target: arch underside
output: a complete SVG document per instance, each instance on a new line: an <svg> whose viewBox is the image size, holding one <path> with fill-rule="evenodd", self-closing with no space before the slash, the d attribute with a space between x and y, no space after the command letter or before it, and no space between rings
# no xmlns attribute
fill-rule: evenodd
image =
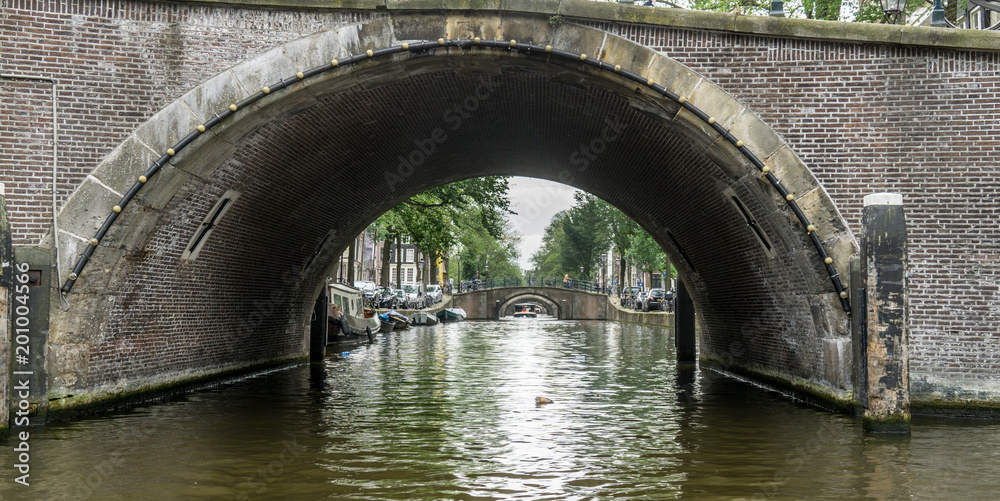
<svg viewBox="0 0 1000 501"><path fill-rule="evenodd" d="M552 298L545 295L534 292L528 293L519 293L508 298L502 302L499 310L502 317L507 316L511 316L514 312L514 305L520 303L535 303L544 306L547 314L560 319L559 303Z"/></svg>
<svg viewBox="0 0 1000 501"><path fill-rule="evenodd" d="M499 50L450 48L372 59L274 93L191 145L145 186L104 239L71 295L74 308L57 318L54 349L74 349L87 358L88 374L72 374L75 385L93 388L135 378L301 355L306 349L306 327L314 299L343 248L374 218L405 198L443 183L486 175L529 176L566 183L609 200L647 229L669 254L691 290L701 316L702 354L822 383L836 393L842 390L823 367L829 342L844 343L847 318L809 237L784 202L741 154L679 106L623 78L580 63ZM510 29L542 29L561 49L623 57L622 62L686 87L683 92L757 143L747 145L777 173L788 173L787 187L803 196L802 206L814 219L839 269L856 247L830 200L796 158L757 118L714 86L674 62L593 29L567 24L555 27L530 19L519 25L510 19ZM396 24L379 21L355 28L354 38L338 33L316 35L321 42L283 49L302 69L324 60L315 47L326 44L354 53L441 31L438 25L402 29ZM183 261L180 256L213 207L231 189L240 196L220 219L194 261ZM245 81L233 86L220 81L201 89L204 109L193 106L191 95L178 100L195 112L194 124L207 119L213 106L238 100L235 88L254 88ZM99 219L69 201L59 224L81 236ZM772 247L768 251L731 198L737 197ZM160 340L156 350L136 350L134 340L154 334ZM217 78L253 78L250 67ZM164 150L187 131L164 133ZM60 249L66 260L80 253L71 247Z"/></svg>

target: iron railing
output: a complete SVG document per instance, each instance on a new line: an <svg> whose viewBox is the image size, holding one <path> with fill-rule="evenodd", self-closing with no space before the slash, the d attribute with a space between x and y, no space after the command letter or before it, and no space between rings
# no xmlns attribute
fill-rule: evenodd
<svg viewBox="0 0 1000 501"><path fill-rule="evenodd" d="M478 280L464 281L456 285L456 292L463 292L503 287L527 287L534 286L567 288L577 290L604 293L605 289L601 287L599 283L587 280L568 279L564 277L531 277L527 278L517 277L492 277L485 280Z"/></svg>

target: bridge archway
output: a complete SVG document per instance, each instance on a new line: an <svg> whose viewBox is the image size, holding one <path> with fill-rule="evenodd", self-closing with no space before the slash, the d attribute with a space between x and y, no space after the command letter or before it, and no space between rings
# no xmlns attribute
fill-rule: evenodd
<svg viewBox="0 0 1000 501"><path fill-rule="evenodd" d="M559 304L553 299L537 293L523 293L512 297L502 303L499 310L501 317L508 317L513 315L514 311L514 305L520 303L527 303L531 302L543 305L547 310L547 314L557 318L561 318L561 314Z"/></svg>
<svg viewBox="0 0 1000 501"><path fill-rule="evenodd" d="M831 274L845 276L847 259L858 246L833 203L803 163L754 113L704 77L653 51L596 29L532 15L457 15L441 18L400 14L303 38L231 68L178 99L123 142L76 191L58 215L60 264L72 307L54 314L50 348L58 361L50 377L54 393L119 393L155 384L305 354L312 303L341 250L373 219L393 205L436 184L493 174L532 176L570 184L612 202L648 230L672 257L700 309L702 354L759 372L815 381L832 393L842 393L848 321ZM512 47L449 43L449 39L522 40Z"/></svg>

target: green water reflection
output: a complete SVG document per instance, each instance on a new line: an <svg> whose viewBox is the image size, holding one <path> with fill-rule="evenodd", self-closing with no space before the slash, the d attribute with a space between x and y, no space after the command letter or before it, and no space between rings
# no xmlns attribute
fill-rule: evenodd
<svg viewBox="0 0 1000 501"><path fill-rule="evenodd" d="M912 437L899 440L864 437L856 420L810 408L751 385L674 361L670 332L659 328L603 322L519 321L471 322L417 328L380 337L378 344L351 348L349 356L331 356L325 364L281 370L125 413L32 430L31 487L15 485L13 442L4 445L2 499L374 499L996 499L1000 486L1000 424L914 420ZM536 396L551 397L554 403L536 406Z"/></svg>

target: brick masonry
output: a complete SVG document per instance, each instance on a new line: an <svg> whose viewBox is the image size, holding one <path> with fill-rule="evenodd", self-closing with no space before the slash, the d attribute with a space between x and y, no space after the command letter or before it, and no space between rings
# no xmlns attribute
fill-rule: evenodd
<svg viewBox="0 0 1000 501"><path fill-rule="evenodd" d="M823 363L846 336L828 287L803 235L788 232L789 218L758 181L740 179L690 149L690 140L635 110L649 99L607 94L601 86L579 85L577 72L545 76L547 68L513 58L452 71L357 75L369 85L330 95L252 133L223 165L204 176L192 175L169 201L151 201L123 212L123 225L154 213L141 228L108 236L119 247L100 251L75 302L92 305L99 314L83 319L59 318L50 359L53 397L117 387L124 380L156 380L304 353L303 338L286 334L301 331L320 275L302 266L332 227L338 244L395 201L441 181L494 172L556 178L580 143L601 134L601 117L618 117L631 130L573 182L620 204L678 254L665 232L673 234L698 269L680 265L691 278L705 324L702 353L844 389ZM768 124L809 168L857 235L862 196L882 190L903 193L910 225L911 363L915 398L1000 402L1000 305L998 143L996 133L1000 54L993 52L773 37L684 28L587 21L586 25L648 46L696 71L728 93ZM56 195L60 207L96 167L145 122L184 93L237 64L304 36L390 16L375 11L284 10L151 2L35 2L4 0L0 12L0 72L52 76L58 87L59 168ZM5 181L16 245L43 243L51 223L52 87L43 81L0 79L0 175ZM442 165L408 178L402 191L387 193L370 174L397 169L398 159L439 126L451 104L478 91L484 67L496 90L436 154ZM178 264L185 244L220 196L228 189L241 190L241 203L226 216L211 249L194 262ZM718 193L730 187L761 220L779 255L769 259ZM396 13L397 33L422 31L423 14ZM656 186L682 188L662 198L643 191ZM320 253L315 269L332 259L334 249ZM384 156L357 147L378 143ZM115 284L106 293L94 284Z"/></svg>

